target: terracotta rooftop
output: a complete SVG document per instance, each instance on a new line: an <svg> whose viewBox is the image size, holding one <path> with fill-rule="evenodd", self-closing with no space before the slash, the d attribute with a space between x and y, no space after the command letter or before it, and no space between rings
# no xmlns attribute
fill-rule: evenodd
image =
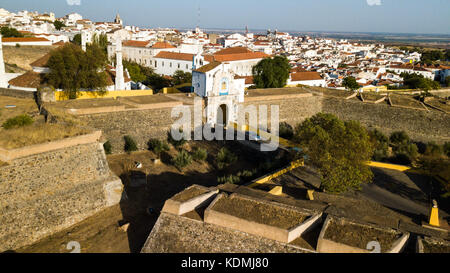
<svg viewBox="0 0 450 273"><path fill-rule="evenodd" d="M191 61L193 60L194 54L184 53L171 52L161 51L163 52L159 52L155 57L155 58L168 59L176 60Z"/></svg>
<svg viewBox="0 0 450 273"><path fill-rule="evenodd" d="M159 49L173 48L177 48L176 47L170 44L171 43L163 42L156 42L152 47L152 48Z"/></svg>
<svg viewBox="0 0 450 273"><path fill-rule="evenodd" d="M4 43L7 42L49 42L49 40L45 38L39 37L41 38L33 37L11 37L9 38L2 38L2 42Z"/></svg>
<svg viewBox="0 0 450 273"><path fill-rule="evenodd" d="M294 81L303 81L318 80L322 80L322 78L318 72L297 72L295 73L291 73L291 80Z"/></svg>
<svg viewBox="0 0 450 273"><path fill-rule="evenodd" d="M193 71L204 73L208 72L219 66L221 63L222 62L214 61L201 67Z"/></svg>
<svg viewBox="0 0 450 273"><path fill-rule="evenodd" d="M237 54L246 53L250 53L253 52L248 49L249 48L242 47L231 47L219 51L213 54L216 55L220 55Z"/></svg>
<svg viewBox="0 0 450 273"><path fill-rule="evenodd" d="M122 42L123 46L134 47L147 47L147 45L151 42L147 41L139 41L131 40L127 40Z"/></svg>
<svg viewBox="0 0 450 273"><path fill-rule="evenodd" d="M15 78L10 80L8 84L19 87L32 88L38 88L42 83L42 74L31 71L29 71Z"/></svg>

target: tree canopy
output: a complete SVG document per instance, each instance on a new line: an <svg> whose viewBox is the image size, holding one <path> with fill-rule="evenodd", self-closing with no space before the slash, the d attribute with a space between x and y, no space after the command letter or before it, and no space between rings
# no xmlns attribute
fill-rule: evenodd
<svg viewBox="0 0 450 273"><path fill-rule="evenodd" d="M359 88L359 85L354 77L345 77L343 81L343 86L352 91L353 91Z"/></svg>
<svg viewBox="0 0 450 273"><path fill-rule="evenodd" d="M321 187L329 192L336 193L341 193L351 189L360 189L362 183L371 182L373 175L370 169L365 163L371 159L374 148L370 138L365 128L360 125L358 121L343 121L331 114L319 113L296 126L293 140L301 145L307 155L306 161L318 169L322 179Z"/></svg>
<svg viewBox="0 0 450 273"><path fill-rule="evenodd" d="M186 83L191 83L192 81L192 74L188 72L185 72L181 70L177 70L172 77L173 79L172 81L173 85L178 85Z"/></svg>
<svg viewBox="0 0 450 273"><path fill-rule="evenodd" d="M437 89L441 88L439 82L426 78L424 78L424 76L419 74L401 73L401 77L402 77L404 81L403 85L407 88L412 89L420 89L426 91L428 91L433 89Z"/></svg>
<svg viewBox="0 0 450 273"><path fill-rule="evenodd" d="M51 55L47 64L51 71L46 76L46 82L56 88L61 89L67 92L69 97L73 98L80 89L95 90L104 90L107 84L107 76L104 70L107 60L106 54L104 52L100 47L95 44L86 46L88 47L85 53L80 47L73 44L68 44L51 52Z"/></svg>
<svg viewBox="0 0 450 273"><path fill-rule="evenodd" d="M66 27L66 25L62 22L58 20L55 20L53 24L55 28L55 29L59 31L60 30L64 27Z"/></svg>
<svg viewBox="0 0 450 273"><path fill-rule="evenodd" d="M283 56L276 56L273 58L266 58L260 61L252 70L254 83L257 88L281 88L285 86L289 78L290 68L289 62L287 58Z"/></svg>
<svg viewBox="0 0 450 273"><path fill-rule="evenodd" d="M24 35L17 30L18 29L7 27L1 27L0 31L2 36L6 38L11 37L24 37Z"/></svg>

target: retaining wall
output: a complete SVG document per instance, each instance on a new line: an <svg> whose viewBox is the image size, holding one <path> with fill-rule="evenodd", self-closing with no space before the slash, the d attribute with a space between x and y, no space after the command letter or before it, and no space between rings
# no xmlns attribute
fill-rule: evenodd
<svg viewBox="0 0 450 273"><path fill-rule="evenodd" d="M120 201L122 190L122 184L120 179L112 174L108 166L102 145L96 141L90 143L67 147L61 149L30 155L9 161L7 165L0 168L0 252L21 247L27 245L70 226L109 206L116 204Z"/></svg>

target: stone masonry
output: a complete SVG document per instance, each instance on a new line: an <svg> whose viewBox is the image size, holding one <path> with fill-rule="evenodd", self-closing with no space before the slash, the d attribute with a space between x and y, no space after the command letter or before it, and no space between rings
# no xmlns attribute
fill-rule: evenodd
<svg viewBox="0 0 450 273"><path fill-rule="evenodd" d="M96 142L90 144L80 145L30 156L14 160L7 165L0 168L0 252L21 247L32 243L40 239L70 226L82 220L107 207L118 203L121 197L122 185L121 180L110 172L102 145Z"/></svg>

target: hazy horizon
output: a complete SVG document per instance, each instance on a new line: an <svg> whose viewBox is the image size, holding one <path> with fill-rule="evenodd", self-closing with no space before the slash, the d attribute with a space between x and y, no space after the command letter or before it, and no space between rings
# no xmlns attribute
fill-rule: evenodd
<svg viewBox="0 0 450 273"><path fill-rule="evenodd" d="M400 34L450 35L450 1L444 0L340 0L303 0L299 1L283 0L276 1L262 0L248 0L244 1L232 0L221 2L213 0L172 0L161 2L154 1L132 0L125 1L113 0L104 1L98 0L17 0L7 3L1 3L1 7L13 12L24 10L43 12L55 12L57 17L61 17L72 12L80 13L83 17L96 21L112 21L118 12L126 25L155 28L162 27L170 27L184 29L191 29L198 25L202 28L209 29L219 29L242 30L247 26L252 30L276 29L286 31L307 32L370 33ZM200 6L200 16L197 15Z"/></svg>

